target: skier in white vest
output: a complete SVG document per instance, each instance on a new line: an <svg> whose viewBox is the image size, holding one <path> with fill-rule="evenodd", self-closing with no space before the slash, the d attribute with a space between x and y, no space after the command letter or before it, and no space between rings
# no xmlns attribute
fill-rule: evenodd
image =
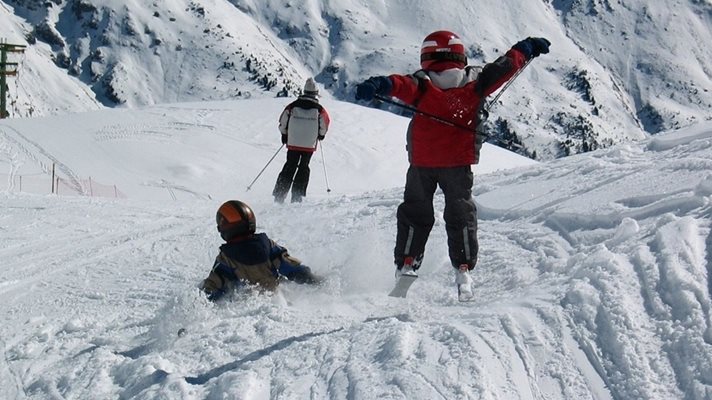
<svg viewBox="0 0 712 400"><path fill-rule="evenodd" d="M308 78L305 84L303 92L296 100L286 106L279 119L279 130L281 134L282 143L287 145L287 159L277 179L273 192L275 202L283 203L290 189L292 194L291 202L301 202L306 193L310 175L309 162L317 146L318 141L323 140L329 127L330 119L326 109L318 101L318 91L313 78Z"/></svg>

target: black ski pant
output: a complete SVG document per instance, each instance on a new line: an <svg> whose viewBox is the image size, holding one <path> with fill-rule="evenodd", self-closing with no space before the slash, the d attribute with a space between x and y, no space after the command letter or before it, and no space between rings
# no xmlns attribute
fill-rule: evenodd
<svg viewBox="0 0 712 400"><path fill-rule="evenodd" d="M287 158L282 170L278 176L273 192L276 202L283 202L287 195L291 186L292 197L291 202L300 202L306 194L310 173L309 164L313 153L304 151L288 150L287 154Z"/></svg>
<svg viewBox="0 0 712 400"><path fill-rule="evenodd" d="M443 191L445 202L445 206L443 215L448 239L449 256L453 267L457 268L463 264L468 264L470 270L474 267L477 261L478 248L477 233L477 211L472 196L473 175L470 166L439 168L431 168L410 166L407 173L403 202L397 208L397 231L394 255L396 266L402 265L404 258L410 256L415 258L422 257L430 233L434 223L433 197L438 184Z"/></svg>

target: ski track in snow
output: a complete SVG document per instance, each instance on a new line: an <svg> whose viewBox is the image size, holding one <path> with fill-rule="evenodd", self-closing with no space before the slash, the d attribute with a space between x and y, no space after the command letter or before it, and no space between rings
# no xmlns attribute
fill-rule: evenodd
<svg viewBox="0 0 712 400"><path fill-rule="evenodd" d="M363 197L345 211L316 203L300 206L331 209L322 213L324 219L352 220L357 226L334 224L316 238L315 248L342 234L345 254L332 260L331 269L314 266L317 271L326 272L330 282L322 289L286 285L277 295L248 295L226 304L210 305L197 295L194 287L208 270L215 240L206 222L200 217L178 218L148 210L123 209L124 225L115 219L94 227L92 232L70 228L56 230L47 240L12 250L24 267L7 277L16 282L0 289L2 298L14 298L10 324L28 325L27 334L6 344L10 367L20 377L30 396L64 392L76 397L96 394L97 387L119 387L118 398L207 396L228 392L246 397L298 398L310 395L319 398L450 398L453 393L464 398L485 398L494 392L521 398L546 398L548 393L561 397L564 390L578 397L589 388L583 376L566 376L567 382L558 382L546 371L553 367L565 372L575 356L559 344L562 333L546 327L538 313L551 318L564 318L552 309L549 287L558 284L538 281L536 268L511 266L513 256L529 267L536 256L516 243L528 237L525 232L506 239L507 232L483 232L483 259L492 259L475 276L483 300L468 304L458 303L442 243L445 239L441 220L436 226L432 239L434 256L442 261L429 264L405 302L386 297L388 282L368 291L364 278L353 288L346 265L371 239L358 239L370 224L390 225L394 208L369 204L383 200ZM92 205L80 201L55 204L79 220L83 213L102 215L103 204ZM372 272L391 277L390 263L372 266ZM271 219L278 220L291 210L274 206ZM38 316L25 320L31 309L47 309ZM540 366L541 354L558 354ZM71 244L82 236L82 247L71 251ZM29 207L24 214L52 212ZM116 226L141 226L138 232ZM309 250L294 249L293 254L310 254ZM180 327L187 330L185 337L176 336ZM188 248L178 248L177 243L192 243ZM389 239L383 237L384 249L390 247ZM395 200L399 194L395 191L386 194ZM51 304L51 300L60 298L62 304ZM96 315L85 315L81 310L90 310ZM72 375L71 386L63 377Z"/></svg>
<svg viewBox="0 0 712 400"><path fill-rule="evenodd" d="M207 275L219 243L213 224L215 202L198 197L180 202L70 198L0 193L5 213L0 219L0 257L11 265L0 270L0 299L4 305L1 331L0 384L10 398L131 398L416 399L704 399L712 393L712 306L710 300L711 216L712 176L709 172L712 149L710 129L700 133L662 138L529 167L477 176L474 190L479 209L480 261L474 273L476 302L458 303L447 254L442 193L435 194L436 221L427 247L424 265L406 300L387 297L394 277L391 261L396 209L402 195L400 187L349 196L311 196L303 204L273 205L268 198L251 204L259 213L257 226L328 280L321 288L284 284L276 294L242 293L225 302L210 304L198 293L197 285ZM18 143L4 133L5 142Z"/></svg>

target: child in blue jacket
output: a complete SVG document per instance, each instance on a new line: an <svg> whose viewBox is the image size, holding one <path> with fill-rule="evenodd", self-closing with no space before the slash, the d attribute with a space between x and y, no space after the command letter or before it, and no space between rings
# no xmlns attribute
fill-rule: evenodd
<svg viewBox="0 0 712 400"><path fill-rule="evenodd" d="M317 284L322 280L314 275L309 267L302 265L299 260L289 255L287 249L274 242L264 233L255 233L256 225L254 213L248 205L238 200L230 200L221 205L216 214L217 228L225 242L221 247L209 276L202 283L201 288L207 295L209 300L213 301L242 286L256 286L265 290L275 290L281 280L285 280L307 284Z"/></svg>

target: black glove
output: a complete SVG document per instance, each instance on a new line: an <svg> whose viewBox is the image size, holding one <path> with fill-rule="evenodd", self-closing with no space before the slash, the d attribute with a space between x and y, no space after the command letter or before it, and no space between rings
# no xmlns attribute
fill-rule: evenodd
<svg viewBox="0 0 712 400"><path fill-rule="evenodd" d="M540 55L541 54L545 54L549 52L549 48L551 44L547 39L543 38L534 37L530 37L515 44L512 48L518 50L524 54L527 59L531 59Z"/></svg>
<svg viewBox="0 0 712 400"><path fill-rule="evenodd" d="M480 158L480 154L483 143L485 143L489 137L485 124L488 119L489 114L488 110L483 107L478 111L478 124L476 128L475 135L475 164L479 164Z"/></svg>
<svg viewBox="0 0 712 400"><path fill-rule="evenodd" d="M384 76L375 76L377 77L372 77L356 86L356 94L355 96L356 100L363 100L370 101L377 95L388 95L392 88L392 84L389 78Z"/></svg>
<svg viewBox="0 0 712 400"><path fill-rule="evenodd" d="M323 140L325 137L326 136L319 135L318 138L319 141Z"/></svg>
<svg viewBox="0 0 712 400"><path fill-rule="evenodd" d="M287 144L288 139L288 135L283 135L285 134L281 135L281 140L282 144Z"/></svg>
<svg viewBox="0 0 712 400"><path fill-rule="evenodd" d="M486 142L489 137L487 133L483 130L485 129L481 129L476 133L475 140L475 164L479 164L480 158L480 153L484 143Z"/></svg>

